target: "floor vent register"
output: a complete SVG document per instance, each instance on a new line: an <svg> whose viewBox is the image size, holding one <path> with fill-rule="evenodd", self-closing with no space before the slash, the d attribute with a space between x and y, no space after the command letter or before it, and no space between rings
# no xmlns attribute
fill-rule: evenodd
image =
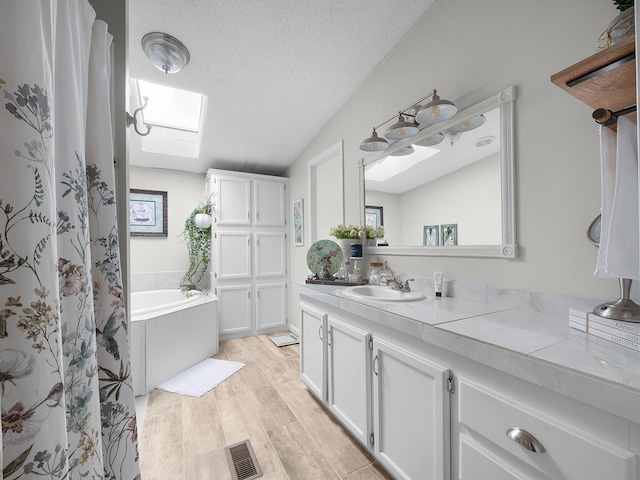
<svg viewBox="0 0 640 480"><path fill-rule="evenodd" d="M251 480L256 479L262 476L262 472L259 466L253 449L249 440L245 440L236 444L225 447L225 451L230 468L233 480Z"/></svg>

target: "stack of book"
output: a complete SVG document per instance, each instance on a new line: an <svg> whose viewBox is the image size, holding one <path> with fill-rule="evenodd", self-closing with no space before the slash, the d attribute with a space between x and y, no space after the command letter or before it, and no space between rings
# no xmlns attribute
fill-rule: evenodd
<svg viewBox="0 0 640 480"><path fill-rule="evenodd" d="M635 323L609 319L595 315L593 312L585 312L574 309L570 309L569 314L569 323L571 327L633 350L640 351L640 323Z"/></svg>

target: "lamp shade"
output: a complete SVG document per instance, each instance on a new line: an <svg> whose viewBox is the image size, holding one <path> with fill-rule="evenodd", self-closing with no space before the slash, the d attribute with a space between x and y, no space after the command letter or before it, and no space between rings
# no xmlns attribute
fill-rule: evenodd
<svg viewBox="0 0 640 480"><path fill-rule="evenodd" d="M431 101L422 107L416 116L416 121L421 124L432 124L441 122L452 118L457 112L457 107L451 102L447 100L441 100L434 89Z"/></svg>
<svg viewBox="0 0 640 480"><path fill-rule="evenodd" d="M413 135L419 131L415 123L410 123L406 121L401 112L399 112L398 121L389 127L386 132L385 137L389 139L400 139L408 137Z"/></svg>
<svg viewBox="0 0 640 480"><path fill-rule="evenodd" d="M378 136L375 128L374 128L370 137L362 141L360 145L360 150L372 152L375 151L380 151L388 148L389 144L385 139Z"/></svg>
<svg viewBox="0 0 640 480"><path fill-rule="evenodd" d="M173 36L159 32L153 32L145 35L142 39L142 48L146 55L151 61L156 68L167 73L177 73L190 62L190 55L185 45Z"/></svg>

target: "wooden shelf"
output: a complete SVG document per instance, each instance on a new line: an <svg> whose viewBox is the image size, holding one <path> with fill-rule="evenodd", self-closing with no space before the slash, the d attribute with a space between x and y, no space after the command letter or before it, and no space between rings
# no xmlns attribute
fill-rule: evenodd
<svg viewBox="0 0 640 480"><path fill-rule="evenodd" d="M601 108L615 112L636 105L636 76L635 37L629 37L551 76L551 81L595 110ZM627 115L632 121L636 122L636 112Z"/></svg>

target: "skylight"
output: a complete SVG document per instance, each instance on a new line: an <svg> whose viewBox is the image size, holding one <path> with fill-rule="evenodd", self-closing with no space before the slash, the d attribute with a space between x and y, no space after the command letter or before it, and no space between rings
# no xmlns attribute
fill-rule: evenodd
<svg viewBox="0 0 640 480"><path fill-rule="evenodd" d="M440 150L430 147L414 146L415 152L409 155L403 156L388 156L377 162L366 169L365 176L366 180L382 182L412 167L422 161L440 152Z"/></svg>
<svg viewBox="0 0 640 480"><path fill-rule="evenodd" d="M201 126L206 112L207 98L200 94L148 82L141 80L136 80L139 104L144 105L143 96L148 98L147 106L141 111L143 124L153 126L149 135L141 137L141 147L143 151L168 155L195 158L199 156L202 133Z"/></svg>
<svg viewBox="0 0 640 480"><path fill-rule="evenodd" d="M200 94L151 83L138 79L138 90L140 98L149 97L149 103L142 113L145 124L195 132L199 132L204 97Z"/></svg>

